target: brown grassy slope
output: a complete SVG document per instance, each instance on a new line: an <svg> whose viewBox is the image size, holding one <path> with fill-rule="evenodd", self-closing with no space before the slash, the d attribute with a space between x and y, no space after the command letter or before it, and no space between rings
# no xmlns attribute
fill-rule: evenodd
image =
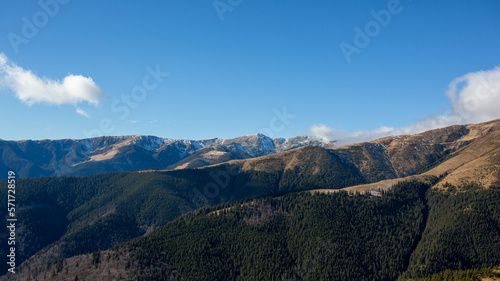
<svg viewBox="0 0 500 281"><path fill-rule="evenodd" d="M418 134L386 137L374 141L338 147L335 151L355 164L368 181L372 182L376 182L387 179L405 177L417 174L440 162L449 154L469 144L473 140L464 138L469 132L468 126L462 125L457 125L429 131Z"/></svg>
<svg viewBox="0 0 500 281"><path fill-rule="evenodd" d="M453 157L422 175L431 175L438 176L447 173L446 177L436 186L441 188L443 184L447 182L451 184L458 185L470 182L477 182L487 187L497 182L499 178L500 166L500 123L498 120L479 124L469 125L470 133L464 138L473 140L470 144L453 154Z"/></svg>
<svg viewBox="0 0 500 281"><path fill-rule="evenodd" d="M283 171L296 168L296 167L305 165L313 167L322 163L331 161L330 159L328 150L314 146L307 146L289 150L284 152L253 158L241 160L234 160L219 164L203 167L201 169L214 166L227 164L239 166L243 171L259 171L268 172ZM313 168L314 172L313 174L317 174L321 173L320 168Z"/></svg>
<svg viewBox="0 0 500 281"><path fill-rule="evenodd" d="M390 137L374 141L374 143L392 143L388 146L389 155L393 156L392 160L395 166L400 162L404 162L400 158L405 149L397 150L398 145L402 147L401 143L413 143L419 139L427 139L432 138L432 133L436 134L435 140L440 139L444 149L452 150L445 161L423 173L399 178L382 180L377 182L349 187L342 189L346 191L355 192L377 191L379 189L388 189L399 181L412 179L427 180L434 176L439 176L447 174L436 186L438 188L442 187L446 182L456 185L472 182L477 182L488 188L492 184L500 185L500 120L497 120L488 122L466 126L468 133L457 139L453 136L454 141L446 142L446 136L443 132L451 133L456 132L456 128L451 130L447 128L435 130L412 136ZM336 192L339 190L315 190L311 192ZM368 164L363 164L360 169L370 168ZM413 165L411 160L409 166Z"/></svg>

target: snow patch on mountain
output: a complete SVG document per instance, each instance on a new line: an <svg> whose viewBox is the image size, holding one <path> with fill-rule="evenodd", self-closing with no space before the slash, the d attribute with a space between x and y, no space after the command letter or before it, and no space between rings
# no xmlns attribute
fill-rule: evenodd
<svg viewBox="0 0 500 281"><path fill-rule="evenodd" d="M133 141L132 139L131 144L136 145L148 151L152 151L156 150L162 146L165 142L166 141L162 138L157 137L153 136L146 136L136 135L138 136L133 136Z"/></svg>

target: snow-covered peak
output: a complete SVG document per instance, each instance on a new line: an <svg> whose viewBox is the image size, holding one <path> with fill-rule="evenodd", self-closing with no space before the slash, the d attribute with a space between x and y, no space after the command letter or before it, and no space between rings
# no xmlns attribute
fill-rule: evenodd
<svg viewBox="0 0 500 281"><path fill-rule="evenodd" d="M133 136L131 143L132 144L136 145L148 151L156 150L162 146L165 142L164 138L160 138L155 136L149 136L135 135L137 136Z"/></svg>
<svg viewBox="0 0 500 281"><path fill-rule="evenodd" d="M325 138L318 137L314 136L298 136L292 138L286 139L280 138L274 139L277 146L277 151L279 152L299 147L313 145L311 146L329 147L333 147L335 143Z"/></svg>

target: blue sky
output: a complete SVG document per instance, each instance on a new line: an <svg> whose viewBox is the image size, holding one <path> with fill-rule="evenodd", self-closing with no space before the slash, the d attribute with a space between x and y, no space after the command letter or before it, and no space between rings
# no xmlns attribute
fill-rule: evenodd
<svg viewBox="0 0 500 281"><path fill-rule="evenodd" d="M0 139L83 138L100 134L109 135L141 134L180 139L227 138L260 132L277 137L311 134L340 139L368 138L385 134L408 133L455 123L478 122L498 117L499 110L486 108L499 103L497 76L500 63L500 1L317 1L313 3L296 0L280 1L248 0L192 1L72 1L68 0L14 1L0 0L0 51L4 59L0 75ZM468 111L459 103L477 94L476 81L487 81L492 96L481 99L482 105ZM450 82L461 80L454 99L449 93ZM342 42L358 50L347 57L341 46ZM368 38L369 42L361 42L360 36ZM129 104L123 101L125 95L129 97ZM357 27L364 35L356 34Z"/></svg>

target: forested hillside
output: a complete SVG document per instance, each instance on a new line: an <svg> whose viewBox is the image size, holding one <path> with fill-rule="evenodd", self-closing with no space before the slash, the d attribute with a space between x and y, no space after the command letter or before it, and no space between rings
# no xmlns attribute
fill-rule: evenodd
<svg viewBox="0 0 500 281"><path fill-rule="evenodd" d="M422 236L422 240L412 255L409 268L406 276L421 277L447 269L468 269L489 266L500 265L500 188L492 187L488 189L472 184L468 184L457 188L451 185L447 185L447 191L430 190L427 196L430 208L428 225Z"/></svg>
<svg viewBox="0 0 500 281"><path fill-rule="evenodd" d="M17 234L19 243L17 261L21 262L49 245L43 252L52 257L70 257L74 255L107 249L117 244L150 232L186 212L200 208L252 197L313 188L340 188L365 182L355 167L344 163L337 157L321 148L311 147L289 152L299 158L310 155L322 161L316 165L312 162L298 164L290 164L291 170L278 168L268 172L254 169L242 170L239 164L226 164L200 169L190 169L162 172L130 172L112 173L81 177L54 177L30 179L22 179L17 182L17 190L16 201L18 205L16 216L19 220ZM7 210L7 200L0 201L0 208L4 224ZM1 248L0 255L5 259L8 244L4 243ZM0 197L7 198L6 189L0 189ZM328 172L318 173L314 167L318 167ZM7 264L1 263L0 268L3 270ZM263 160L262 165L266 165L267 160Z"/></svg>
<svg viewBox="0 0 500 281"><path fill-rule="evenodd" d="M426 211L424 195L428 186L417 182L400 184L380 198L362 195L353 196L343 192L330 195L311 195L307 193L292 193L274 198L269 197L247 200L211 207L207 207L185 215L148 235L119 246L115 250L97 254L102 257L110 256L110 260L131 257L127 262L129 268L141 268L128 276L142 280L216 280L380 280L394 279L404 270L404 266L425 225ZM52 276L48 274L54 280L63 280L78 270L72 259L60 263L68 265L66 274L64 266ZM42 279L46 266L45 262L39 268L35 257L29 270L31 277Z"/></svg>
<svg viewBox="0 0 500 281"><path fill-rule="evenodd" d="M21 276L30 276L39 280L63 280L93 276L139 280L393 280L423 277L449 269L465 269L489 267L500 264L500 253L498 246L500 231L498 227L500 190L496 188L471 190L466 187L452 187L446 192L430 189L428 185L414 181L400 183L379 197L361 194L355 195L342 192L331 194L290 193L282 196L243 200L214 207L206 207L184 215L152 233L117 246L112 250L61 260L48 261L36 257L21 269Z"/></svg>
<svg viewBox="0 0 500 281"><path fill-rule="evenodd" d="M407 279L407 281L441 281L445 280L462 281L479 281L483 280L488 281L496 281L500 280L500 265L495 267L490 267L478 269L460 270L447 270L437 273L432 274L428 276L420 278Z"/></svg>

